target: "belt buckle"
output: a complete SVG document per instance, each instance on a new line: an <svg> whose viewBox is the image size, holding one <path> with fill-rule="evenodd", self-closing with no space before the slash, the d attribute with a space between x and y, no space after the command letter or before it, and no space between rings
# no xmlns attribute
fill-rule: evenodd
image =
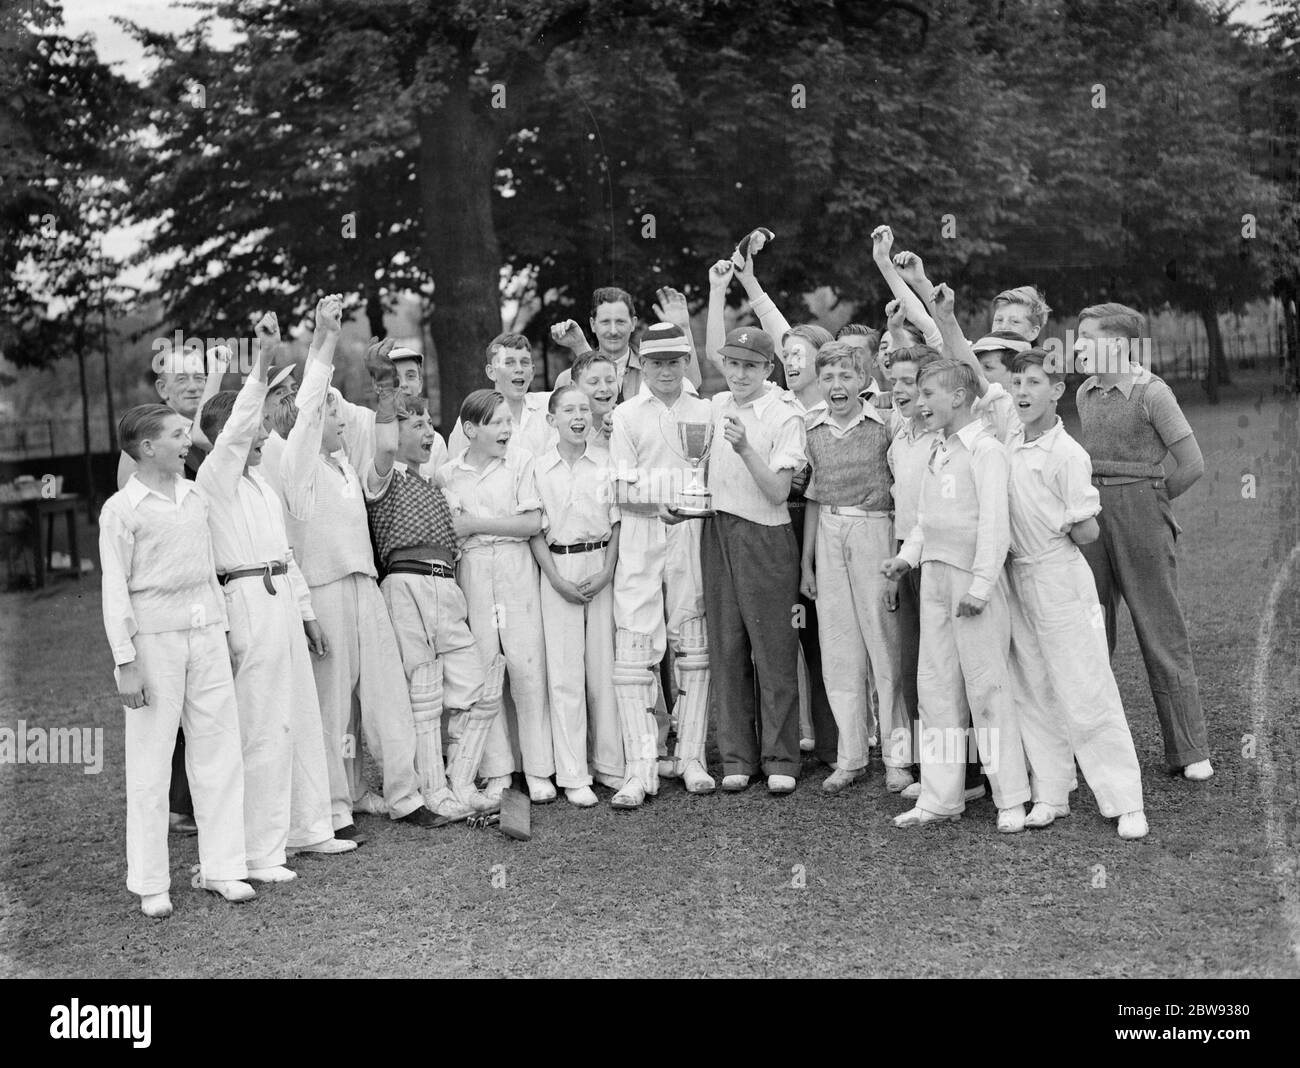
<svg viewBox="0 0 1300 1068"><path fill-rule="evenodd" d="M265 563L262 579L264 586L269 594L273 596L277 595L277 591L274 587L272 580L272 565L269 561Z"/></svg>

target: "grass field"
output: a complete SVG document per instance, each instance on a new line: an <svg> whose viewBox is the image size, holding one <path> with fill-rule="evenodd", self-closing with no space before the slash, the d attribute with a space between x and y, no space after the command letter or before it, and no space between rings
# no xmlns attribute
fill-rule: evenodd
<svg viewBox="0 0 1300 1068"><path fill-rule="evenodd" d="M886 793L881 772L833 799L817 788L827 769L808 765L797 793L779 800L761 791L696 798L674 783L635 815L558 804L534 809L534 839L526 844L462 827L427 833L362 816L369 843L351 855L297 862L300 878L237 908L187 886L195 840L172 840L174 917L162 924L142 918L125 886L122 730L100 617L97 577L0 597L0 658L5 666L0 725L104 727L106 753L102 775L67 766L0 765L0 975L66 977L619 976L1300 977L1300 882L1298 878L1300 586L1297 407L1262 376L1240 379L1219 408L1206 407L1196 386L1179 391L1207 459L1208 475L1179 502L1181 580L1217 773L1207 784L1191 784L1165 774L1152 704L1132 632L1125 626L1115 667L1142 762L1151 835L1141 843L1121 843L1082 784L1071 817L1042 832L999 837L990 801L974 804L960 823L903 833L889 822L907 804Z"/></svg>

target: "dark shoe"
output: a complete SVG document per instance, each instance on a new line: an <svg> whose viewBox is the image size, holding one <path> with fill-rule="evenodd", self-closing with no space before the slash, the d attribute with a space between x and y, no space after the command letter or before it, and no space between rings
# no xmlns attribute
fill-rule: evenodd
<svg viewBox="0 0 1300 1068"><path fill-rule="evenodd" d="M404 816L398 818L395 822L400 822L427 829L438 825L438 816L425 806L421 806Z"/></svg>
<svg viewBox="0 0 1300 1068"><path fill-rule="evenodd" d="M367 841L366 836L360 832L355 823L334 830L334 839L354 841L358 847Z"/></svg>
<svg viewBox="0 0 1300 1068"><path fill-rule="evenodd" d="M169 833L184 835L196 835L198 831L197 825L192 815L187 815L173 812L169 814Z"/></svg>

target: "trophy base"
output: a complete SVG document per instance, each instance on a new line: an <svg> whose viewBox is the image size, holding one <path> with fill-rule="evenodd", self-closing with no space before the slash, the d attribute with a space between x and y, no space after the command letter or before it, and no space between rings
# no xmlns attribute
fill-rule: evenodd
<svg viewBox="0 0 1300 1068"><path fill-rule="evenodd" d="M697 495L689 494L682 494L675 505L671 506L669 510L672 514L688 518L705 518L717 515L712 505L711 493Z"/></svg>

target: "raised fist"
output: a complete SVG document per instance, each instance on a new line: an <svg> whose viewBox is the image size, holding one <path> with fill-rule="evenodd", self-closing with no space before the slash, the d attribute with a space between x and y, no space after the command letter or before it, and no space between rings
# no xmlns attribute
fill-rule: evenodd
<svg viewBox="0 0 1300 1068"><path fill-rule="evenodd" d="M365 353L365 365L376 391L382 393L385 389L398 389L399 381L396 369L388 356L395 344L392 338L381 341L376 337L372 337Z"/></svg>
<svg viewBox="0 0 1300 1068"><path fill-rule="evenodd" d="M277 318L274 312L267 312L258 321L255 328L256 335L262 343L278 343L281 339L280 331Z"/></svg>
<svg viewBox="0 0 1300 1068"><path fill-rule="evenodd" d="M579 324L571 319L567 319L551 326L550 331L553 342L561 346L575 351L585 343L585 336Z"/></svg>
<svg viewBox="0 0 1300 1068"><path fill-rule="evenodd" d="M871 236L873 243L873 256L879 256L888 257L892 249L894 239L891 228L887 225L881 225L874 229Z"/></svg>

